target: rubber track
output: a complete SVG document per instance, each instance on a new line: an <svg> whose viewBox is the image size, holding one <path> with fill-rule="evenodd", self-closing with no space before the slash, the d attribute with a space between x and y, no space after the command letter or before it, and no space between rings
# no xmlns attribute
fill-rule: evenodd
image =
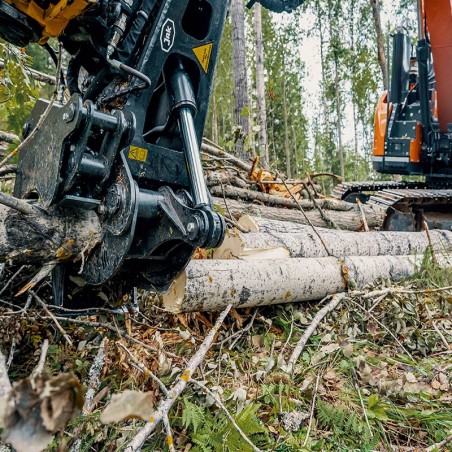
<svg viewBox="0 0 452 452"><path fill-rule="evenodd" d="M422 182L395 182L389 181L387 182L348 182L340 184L334 188L332 195L337 198L342 199L353 193L368 192L373 192L370 197L367 203L379 206L387 209L391 207L395 209L401 205L423 205L452 204L452 189L430 189L426 188L426 184Z"/></svg>

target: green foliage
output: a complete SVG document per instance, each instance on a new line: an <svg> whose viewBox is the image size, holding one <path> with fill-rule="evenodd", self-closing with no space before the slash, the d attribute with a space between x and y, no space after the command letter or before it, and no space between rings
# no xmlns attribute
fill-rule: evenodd
<svg viewBox="0 0 452 452"><path fill-rule="evenodd" d="M4 69L0 71L1 75L0 83L0 114L1 122L5 124L5 129L19 134L26 119L29 115L39 92L34 82L26 70L26 65L30 63L30 60L22 50L14 46L0 42L0 54L5 64Z"/></svg>
<svg viewBox="0 0 452 452"><path fill-rule="evenodd" d="M184 398L184 410L182 418L183 425L192 432L191 439L196 445L192 450L194 452L201 452L218 451L218 450L243 452L252 450L252 448L245 442L227 417L224 412L217 409L214 411L208 408L195 405L186 398ZM257 404L248 404L240 413L234 417L236 422L247 437L252 440L267 444L268 440L265 435L266 430L257 417L256 414L261 405Z"/></svg>
<svg viewBox="0 0 452 452"><path fill-rule="evenodd" d="M316 407L316 418L320 427L325 430L331 431L332 437L330 440L342 448L343 446L363 451L370 451L374 450L379 441L378 429L373 432L374 436L372 439L367 426L363 419L361 419L351 407L341 407L340 405L328 403L322 400L318 400Z"/></svg>
<svg viewBox="0 0 452 452"><path fill-rule="evenodd" d="M184 408L182 416L182 423L186 428L191 427L196 435L199 428L203 423L204 419L204 412L203 408L198 405L193 403L185 396L183 400L184 402Z"/></svg>

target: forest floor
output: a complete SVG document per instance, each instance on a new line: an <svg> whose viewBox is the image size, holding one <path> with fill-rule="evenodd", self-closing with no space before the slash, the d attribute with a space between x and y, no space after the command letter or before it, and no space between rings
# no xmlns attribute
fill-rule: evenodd
<svg viewBox="0 0 452 452"><path fill-rule="evenodd" d="M218 408L212 395L219 397L242 431L260 450L285 451L332 450L387 451L450 450L452 443L445 442L452 435L452 289L430 290L452 286L452 271L440 270L428 258L416 276L382 295L368 298L347 297L319 326L308 342L291 375L282 370L296 343L321 306L317 303L292 304L231 311L194 377L212 392L208 395L200 385L189 384L169 413L175 449L185 451L246 451L252 449L242 438L223 410ZM79 415L54 440L48 450L116 451L123 449L145 422L133 418L109 426L101 423L100 416L112 395L130 389L149 392L156 406L162 394L155 380L139 370L120 343L139 361L170 387L216 321L216 314L168 314L156 305L154 296L142 292L139 313L117 314L105 311L58 321L73 343L72 348L40 304L18 309L3 305L0 317L0 334L3 354L12 356L9 374L12 381L28 376L37 364L43 339L50 341L44 370L50 374L72 371L87 389L90 370L102 342L105 350L104 364L99 369L100 385L95 389L90 411ZM165 430L161 424L144 444L143 451L168 451ZM385 287L383 283L368 290L379 290ZM94 326L93 321L110 327Z"/></svg>

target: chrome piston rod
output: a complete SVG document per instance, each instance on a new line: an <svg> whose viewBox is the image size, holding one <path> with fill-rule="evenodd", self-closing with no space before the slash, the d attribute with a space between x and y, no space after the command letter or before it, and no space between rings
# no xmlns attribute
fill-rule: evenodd
<svg viewBox="0 0 452 452"><path fill-rule="evenodd" d="M199 144L196 136L192 110L186 106L179 109L179 124L183 140L187 167L191 184L192 194L196 209L197 208L210 205L210 201L202 167Z"/></svg>

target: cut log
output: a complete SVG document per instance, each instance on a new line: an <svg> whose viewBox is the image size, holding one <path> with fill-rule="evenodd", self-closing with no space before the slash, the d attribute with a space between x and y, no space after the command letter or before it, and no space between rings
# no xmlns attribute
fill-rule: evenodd
<svg viewBox="0 0 452 452"><path fill-rule="evenodd" d="M252 259L262 259L264 255L284 257L284 250L286 256L294 258L308 257L349 256L422 255L430 245L439 250L452 250L452 231L434 230L429 232L430 237L424 232L360 232L340 231L322 228L317 228L316 234L311 227L292 223L244 216L237 223L245 229L252 230L257 232L242 233L237 230L230 232L221 246L214 251L213 258L218 259L229 259L233 258Z"/></svg>
<svg viewBox="0 0 452 452"><path fill-rule="evenodd" d="M79 210L62 210L54 209L48 213L24 215L0 204L0 262L9 262L13 264L29 264L38 263L43 264L53 261L73 260L84 253L88 253L101 240L101 227L97 216L93 211Z"/></svg>
<svg viewBox="0 0 452 452"><path fill-rule="evenodd" d="M287 221L302 224L307 224L306 220L295 203L289 208L279 208L231 199L226 198L226 202L222 197L214 197L213 200L215 205L219 206L225 215L229 213L237 220L244 215L250 215L254 217L262 217L268 219ZM340 228L345 230L356 231L363 230L363 226L361 214L358 205L341 201L329 200L318 200L321 206L327 213L329 218ZM370 229L377 229L382 226L386 213L385 209L370 205L363 205L368 225ZM305 211L306 215L313 225L317 227L328 227L328 225L317 210L311 201L302 200L300 203ZM280 198L285 202L290 202L290 200Z"/></svg>
<svg viewBox="0 0 452 452"><path fill-rule="evenodd" d="M219 311L232 302L234 307L239 308L317 300L334 293L346 291L350 287L360 289L382 278L396 281L412 276L423 256L377 256L375 257L347 257L341 260L334 257L248 261L240 260L196 260L191 262L186 269L175 281L168 292L162 298L164 307L174 313L198 311Z"/></svg>

